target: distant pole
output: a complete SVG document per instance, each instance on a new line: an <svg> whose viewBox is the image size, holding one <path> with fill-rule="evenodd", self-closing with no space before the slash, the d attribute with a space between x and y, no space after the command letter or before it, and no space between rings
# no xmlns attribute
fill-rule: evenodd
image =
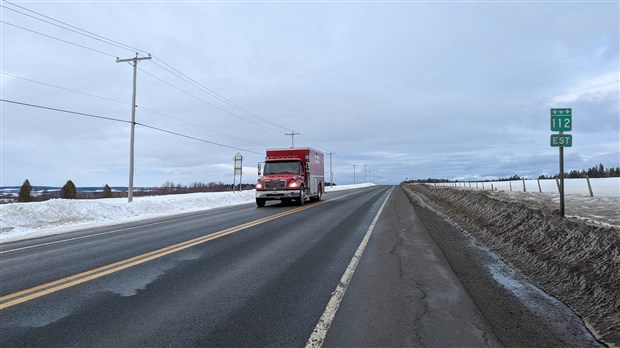
<svg viewBox="0 0 620 348"><path fill-rule="evenodd" d="M356 182L355 178L356 174L356 166L358 166L354 164L353 167L354 170L353 175L353 184L355 187Z"/></svg>
<svg viewBox="0 0 620 348"><path fill-rule="evenodd" d="M285 133L285 135L290 135L291 137L292 142L292 146L290 147L294 148L295 147L294 142L294 136L296 135L300 135L300 133L298 132L293 131L290 133Z"/></svg>
<svg viewBox="0 0 620 348"><path fill-rule="evenodd" d="M233 158L234 163L233 176L233 192L235 191L236 183L236 177L238 174L240 178L239 185L239 192L243 191L242 190L242 179L243 157L240 153L237 153Z"/></svg>
<svg viewBox="0 0 620 348"><path fill-rule="evenodd" d="M362 165L364 166L364 181L366 184L367 180L367 166L366 164Z"/></svg>
<svg viewBox="0 0 620 348"><path fill-rule="evenodd" d="M133 67L133 85L131 123L130 150L130 170L129 175L128 198L128 203L132 202L133 198L133 194L134 186L133 188L134 166L134 148L135 126L136 92L137 69L137 65L140 60L150 60L152 56L144 57L139 57L137 52L135 58L121 59L117 58L116 63L125 62L129 62Z"/></svg>
<svg viewBox="0 0 620 348"><path fill-rule="evenodd" d="M330 187L333 187L333 179L332 162L332 155L336 153L333 152L329 152L330 164Z"/></svg>

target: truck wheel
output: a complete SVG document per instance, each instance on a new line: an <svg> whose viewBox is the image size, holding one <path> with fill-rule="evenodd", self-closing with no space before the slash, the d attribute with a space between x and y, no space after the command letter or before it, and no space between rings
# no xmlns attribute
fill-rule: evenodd
<svg viewBox="0 0 620 348"><path fill-rule="evenodd" d="M299 197L298 201L298 205L300 206L303 206L305 202L304 193L304 189L302 186L302 190L301 188Z"/></svg>
<svg viewBox="0 0 620 348"><path fill-rule="evenodd" d="M316 196L312 196L310 199L311 202L316 202L321 200L322 194L322 188L319 184L319 190L317 195Z"/></svg>
<svg viewBox="0 0 620 348"><path fill-rule="evenodd" d="M266 202L266 200L265 199L261 199L257 198L256 201L257 206L260 207L264 207Z"/></svg>

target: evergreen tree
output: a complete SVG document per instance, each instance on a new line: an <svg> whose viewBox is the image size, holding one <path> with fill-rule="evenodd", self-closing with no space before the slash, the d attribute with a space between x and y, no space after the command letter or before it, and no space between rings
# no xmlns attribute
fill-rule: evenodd
<svg viewBox="0 0 620 348"><path fill-rule="evenodd" d="M30 184L28 179L26 179L22 185L19 192L18 198L18 202L30 202L34 199L33 198L31 194L32 189L31 184Z"/></svg>
<svg viewBox="0 0 620 348"><path fill-rule="evenodd" d="M60 198L69 199L75 199L77 196L77 191L76 187L72 181L68 180L64 186L62 188L60 192Z"/></svg>
<svg viewBox="0 0 620 348"><path fill-rule="evenodd" d="M103 192L103 198L111 198L112 196L112 191L110 187L106 184L104 187Z"/></svg>

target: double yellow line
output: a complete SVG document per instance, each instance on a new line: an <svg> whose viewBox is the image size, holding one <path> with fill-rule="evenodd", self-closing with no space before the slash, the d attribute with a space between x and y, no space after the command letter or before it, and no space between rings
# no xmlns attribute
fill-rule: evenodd
<svg viewBox="0 0 620 348"><path fill-rule="evenodd" d="M171 254L221 237L289 215L339 199L349 196L354 193L352 193L326 201L320 201L311 205L303 206L246 223L176 244L143 254L107 265L34 287L21 291L0 297L0 310L5 309L30 300L54 293L64 289L78 285L125 269Z"/></svg>

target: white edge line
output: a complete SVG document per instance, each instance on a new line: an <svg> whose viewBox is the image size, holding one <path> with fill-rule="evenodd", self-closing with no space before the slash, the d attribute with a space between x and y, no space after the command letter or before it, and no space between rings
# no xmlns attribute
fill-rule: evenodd
<svg viewBox="0 0 620 348"><path fill-rule="evenodd" d="M320 318L306 344L304 348L321 348L333 320L350 282L367 244L377 222L394 188L393 186L379 209L351 260L341 279L327 305L324 312Z"/></svg>

